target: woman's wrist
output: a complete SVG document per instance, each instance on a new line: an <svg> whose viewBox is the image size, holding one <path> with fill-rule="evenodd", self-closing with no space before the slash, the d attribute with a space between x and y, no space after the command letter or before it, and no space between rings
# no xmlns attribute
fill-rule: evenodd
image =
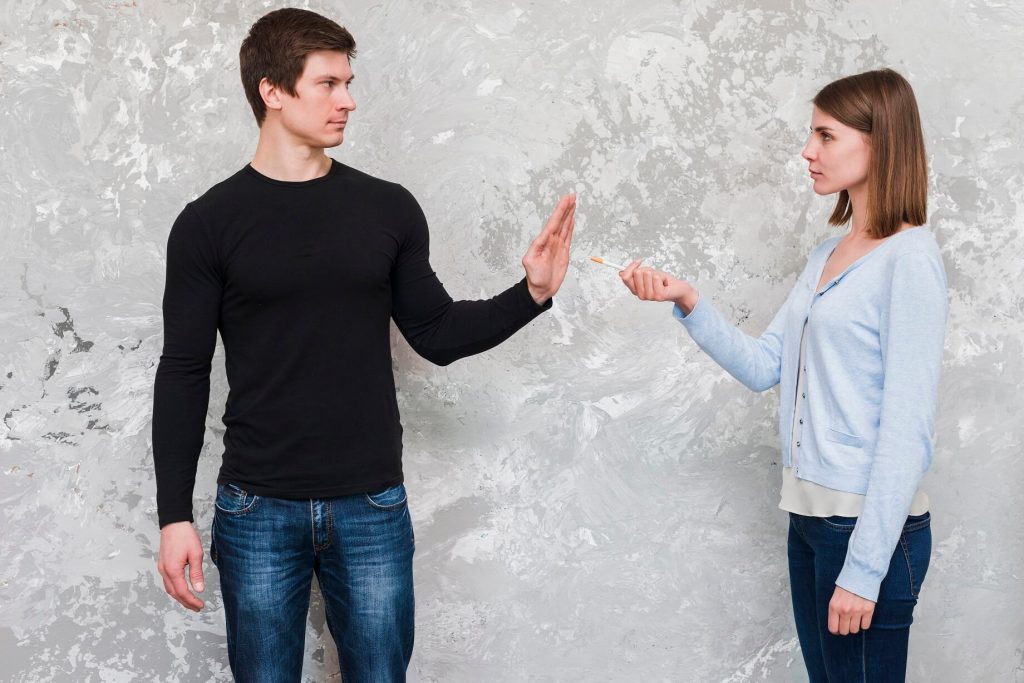
<svg viewBox="0 0 1024 683"><path fill-rule="evenodd" d="M673 301L681 308L684 314L689 315L698 303L699 297L698 291L692 286L687 284L686 290L684 294Z"/></svg>

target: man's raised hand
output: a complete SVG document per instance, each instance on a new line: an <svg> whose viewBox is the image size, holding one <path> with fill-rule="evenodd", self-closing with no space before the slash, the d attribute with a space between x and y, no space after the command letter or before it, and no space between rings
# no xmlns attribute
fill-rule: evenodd
<svg viewBox="0 0 1024 683"><path fill-rule="evenodd" d="M533 241L522 260L526 273L528 289L535 302L541 304L548 300L557 292L565 278L569 261L569 252L574 226L574 216L576 205L576 194L570 194L562 197L538 237Z"/></svg>

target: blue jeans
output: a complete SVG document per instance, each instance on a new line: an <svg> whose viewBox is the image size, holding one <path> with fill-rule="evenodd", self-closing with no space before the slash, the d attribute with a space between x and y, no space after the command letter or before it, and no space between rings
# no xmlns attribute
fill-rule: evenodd
<svg viewBox="0 0 1024 683"><path fill-rule="evenodd" d="M224 605L230 666L236 679L242 683L300 681L304 650L304 639L312 577L316 574L324 599L327 624L337 646L343 679L347 683L404 681L414 639L414 603L412 569L414 538L403 484L374 493L310 500L289 500L254 495L232 484L218 485L210 555L219 572Z"/></svg>
<svg viewBox="0 0 1024 683"><path fill-rule="evenodd" d="M831 634L827 629L828 607L836 587L835 582L844 564L850 537L857 520L849 517L816 518L791 513L788 544L790 579L795 622L804 660L811 683L869 682L874 683L901 682L905 680L909 635L914 610L929 563L931 548L930 514L908 517L885 578L882 583L869 629L845 636Z"/></svg>

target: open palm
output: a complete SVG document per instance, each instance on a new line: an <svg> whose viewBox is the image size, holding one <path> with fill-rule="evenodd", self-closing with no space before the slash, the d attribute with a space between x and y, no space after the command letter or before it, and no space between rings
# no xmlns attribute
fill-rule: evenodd
<svg viewBox="0 0 1024 683"><path fill-rule="evenodd" d="M569 252L574 226L574 216L576 204L575 194L562 197L539 235L534 239L522 260L526 273L528 287L531 295L537 303L542 303L552 297L557 292L565 278L569 261Z"/></svg>

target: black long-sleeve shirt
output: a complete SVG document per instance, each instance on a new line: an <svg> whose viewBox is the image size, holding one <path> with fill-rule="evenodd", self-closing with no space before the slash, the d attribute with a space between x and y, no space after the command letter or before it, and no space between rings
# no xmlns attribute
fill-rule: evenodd
<svg viewBox="0 0 1024 683"><path fill-rule="evenodd" d="M453 301L429 265L429 229L414 196L399 185L377 179L335 161L327 175L305 182L276 181L247 166L186 206L173 225L168 242L164 301L164 346L155 382L153 437L159 524L192 520L192 497L208 406L210 368L218 329L224 343L229 391L224 417L224 454L218 482L236 484L256 494L286 498L319 498L371 491L402 482L402 429L396 400L388 323L391 317L415 351L441 366L500 344L552 304L536 305L524 280L489 300Z"/></svg>

